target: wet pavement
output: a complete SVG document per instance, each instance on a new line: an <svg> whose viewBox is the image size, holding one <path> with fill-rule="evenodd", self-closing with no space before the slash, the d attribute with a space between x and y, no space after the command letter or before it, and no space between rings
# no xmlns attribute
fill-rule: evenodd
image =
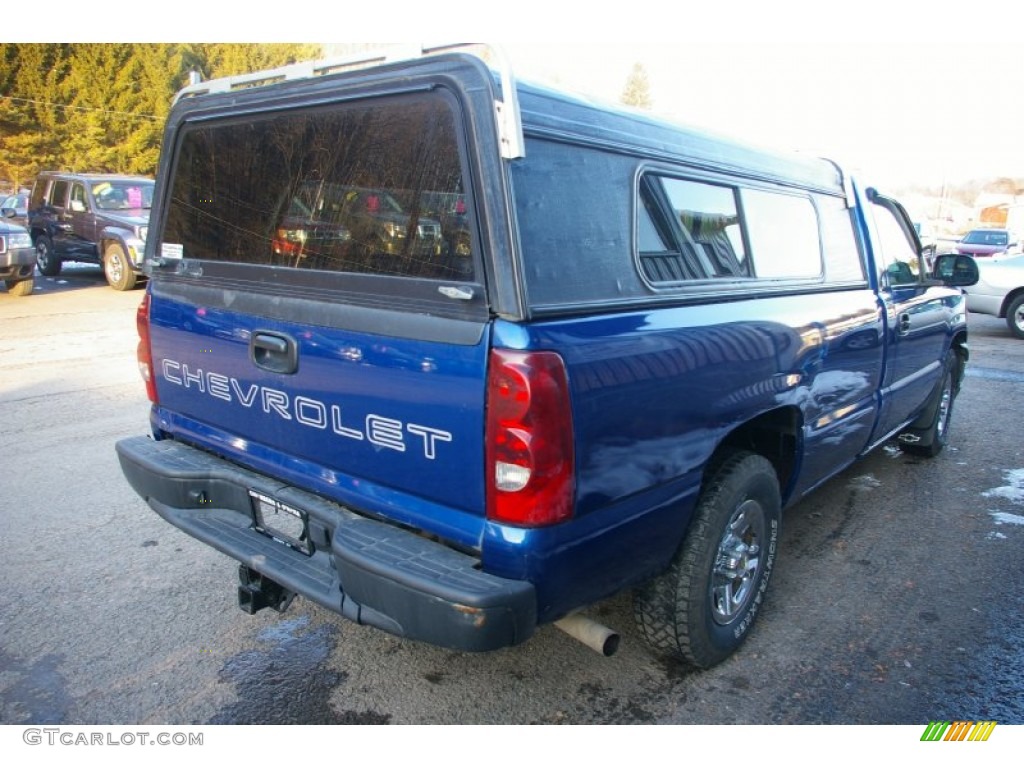
<svg viewBox="0 0 1024 768"><path fill-rule="evenodd" d="M250 617L237 609L235 564L169 526L139 500L123 480L112 448L115 439L147 431L148 407L136 369L134 315L141 293L117 294L106 287L98 270L69 271L60 284L40 279L36 295L17 300L0 294L0 352L5 366L0 386L0 455L17 458L17 471L0 475L0 696L0 724L403 724L492 723L540 724L925 723L939 718L1024 723L1024 603L1018 586L1024 582L1024 457L1020 414L1024 412L1024 347L996 318L971 317L972 364L956 407L950 449L928 462L888 445L847 470L786 513L771 595L750 639L737 655L715 669L699 674L648 651L633 627L628 593L595 606L590 614L623 634L619 654L606 660L550 626L520 647L483 655L462 654L392 637L348 622L300 599L283 616L267 610Z"/></svg>

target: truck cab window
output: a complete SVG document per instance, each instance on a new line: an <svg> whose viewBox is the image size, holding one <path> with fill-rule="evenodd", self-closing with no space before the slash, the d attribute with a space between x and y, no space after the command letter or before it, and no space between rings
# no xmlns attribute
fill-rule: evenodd
<svg viewBox="0 0 1024 768"><path fill-rule="evenodd" d="M881 202L874 202L870 208L879 235L880 265L884 270L886 284L890 287L917 284L922 273L919 255L915 246L910 240L896 217L897 213Z"/></svg>

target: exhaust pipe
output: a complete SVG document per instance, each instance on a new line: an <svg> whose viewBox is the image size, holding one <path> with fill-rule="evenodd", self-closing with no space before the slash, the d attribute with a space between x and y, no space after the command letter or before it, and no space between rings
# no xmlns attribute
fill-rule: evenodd
<svg viewBox="0 0 1024 768"><path fill-rule="evenodd" d="M554 622L554 626L585 645L608 658L617 652L620 640L619 634L605 626L580 614L572 614Z"/></svg>

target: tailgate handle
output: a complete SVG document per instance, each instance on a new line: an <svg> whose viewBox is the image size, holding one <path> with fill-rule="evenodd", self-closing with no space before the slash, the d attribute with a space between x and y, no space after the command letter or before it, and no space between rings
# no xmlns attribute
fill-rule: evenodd
<svg viewBox="0 0 1024 768"><path fill-rule="evenodd" d="M264 331L254 331L251 337L250 346L250 356L255 365L265 370L276 373L287 374L295 373L298 368L297 344L294 339L282 334Z"/></svg>

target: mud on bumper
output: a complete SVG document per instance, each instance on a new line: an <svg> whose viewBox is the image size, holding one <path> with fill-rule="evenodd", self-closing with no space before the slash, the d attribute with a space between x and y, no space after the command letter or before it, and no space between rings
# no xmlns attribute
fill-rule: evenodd
<svg viewBox="0 0 1024 768"><path fill-rule="evenodd" d="M400 636L466 651L485 651L521 643L532 635L536 625L536 599L533 584L493 576L480 571L478 559L405 530L355 513L335 503L173 440L155 441L145 436L119 440L116 447L122 469L131 486L167 521L279 585L361 624L371 625ZM307 522L309 554L258 531L251 492L273 499L301 513Z"/></svg>

